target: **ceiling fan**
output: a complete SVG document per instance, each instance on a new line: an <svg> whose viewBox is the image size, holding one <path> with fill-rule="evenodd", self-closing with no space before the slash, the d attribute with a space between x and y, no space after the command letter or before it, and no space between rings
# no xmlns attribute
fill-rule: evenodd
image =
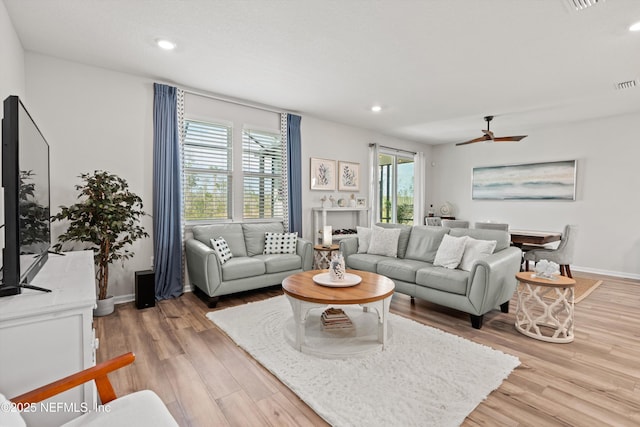
<svg viewBox="0 0 640 427"><path fill-rule="evenodd" d="M456 146L464 145L479 142L491 141L494 142L517 142L521 140L528 135L513 136L499 137L495 137L493 132L490 131L490 123L494 116L485 116L484 118L487 123L487 129L482 131L484 134L484 136L470 140L465 142L457 143Z"/></svg>

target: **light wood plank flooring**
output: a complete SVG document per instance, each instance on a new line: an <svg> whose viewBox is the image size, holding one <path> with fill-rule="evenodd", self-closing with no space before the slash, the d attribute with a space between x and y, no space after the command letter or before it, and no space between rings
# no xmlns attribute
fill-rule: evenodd
<svg viewBox="0 0 640 427"><path fill-rule="evenodd" d="M515 298L511 301L510 314L503 314L498 310L486 315L482 330L471 329L468 315L417 299L413 305L406 295L396 294L391 305L392 312L519 357L522 363L507 380L470 414L463 425L516 426L640 426L640 283L636 281L578 273L582 276L604 279L604 283L575 308L576 340L569 344L549 344L526 337L514 329ZM193 294L188 293L177 299L159 302L153 309L137 310L133 303L118 305L114 314L94 321L100 339L99 362L131 350L137 355L135 363L111 375L114 386L119 395L142 389L152 389L161 397L181 426L243 426L282 425L295 426L326 425L323 420L277 379L251 358L204 316L210 309ZM217 310L281 294L281 289L270 289L221 298Z"/></svg>

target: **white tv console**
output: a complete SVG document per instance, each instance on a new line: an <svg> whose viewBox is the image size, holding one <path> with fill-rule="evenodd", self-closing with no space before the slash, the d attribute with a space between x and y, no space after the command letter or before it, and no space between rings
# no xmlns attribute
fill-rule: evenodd
<svg viewBox="0 0 640 427"><path fill-rule="evenodd" d="M66 252L64 256L52 254L31 284L53 290L49 293L23 288L21 294L0 298L0 392L9 398L13 397L94 365L97 343L92 323L96 299L93 251ZM95 385L91 382L58 395L37 406L36 411L23 413L27 425L40 426L58 426L80 415L80 410L84 407L93 408L96 403Z"/></svg>

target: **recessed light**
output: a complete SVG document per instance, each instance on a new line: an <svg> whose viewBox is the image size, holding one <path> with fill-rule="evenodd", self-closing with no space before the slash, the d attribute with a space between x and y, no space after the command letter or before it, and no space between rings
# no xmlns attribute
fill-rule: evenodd
<svg viewBox="0 0 640 427"><path fill-rule="evenodd" d="M382 109L383 108L379 105L375 105L371 107L371 111L374 112L380 112Z"/></svg>
<svg viewBox="0 0 640 427"><path fill-rule="evenodd" d="M635 23L629 27L629 31L634 31L632 32L640 31L640 21Z"/></svg>
<svg viewBox="0 0 640 427"><path fill-rule="evenodd" d="M159 47L165 50L173 50L176 46L176 44L168 40L164 39L158 39L156 42Z"/></svg>

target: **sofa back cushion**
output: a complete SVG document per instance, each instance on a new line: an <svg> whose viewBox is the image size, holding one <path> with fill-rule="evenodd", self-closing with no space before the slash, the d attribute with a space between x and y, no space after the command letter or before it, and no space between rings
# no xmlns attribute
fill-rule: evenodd
<svg viewBox="0 0 640 427"><path fill-rule="evenodd" d="M436 254L445 234L447 234L448 229L440 227L422 226L414 226L408 242L405 258L433 263Z"/></svg>
<svg viewBox="0 0 640 427"><path fill-rule="evenodd" d="M451 228L449 234L454 237L468 236L478 240L495 240L497 243L493 253L506 249L510 246L510 234L507 232L502 230L480 229L473 229Z"/></svg>
<svg viewBox="0 0 640 427"><path fill-rule="evenodd" d="M245 243L248 256L253 256L265 253L264 252L265 246L265 232L278 233L284 233L284 225L280 222L269 222L267 223L243 223L242 228L244 232Z"/></svg>
<svg viewBox="0 0 640 427"><path fill-rule="evenodd" d="M388 229L400 228L400 235L398 240L397 255L398 258L405 258L407 247L409 240L412 228L413 227L409 225L399 224L379 223L375 223L376 226Z"/></svg>
<svg viewBox="0 0 640 427"><path fill-rule="evenodd" d="M215 224L213 225L206 225L194 226L192 230L195 239L211 247L211 239L216 239L222 236L227 243L231 252L234 257L247 256L247 253L243 231L241 224Z"/></svg>

